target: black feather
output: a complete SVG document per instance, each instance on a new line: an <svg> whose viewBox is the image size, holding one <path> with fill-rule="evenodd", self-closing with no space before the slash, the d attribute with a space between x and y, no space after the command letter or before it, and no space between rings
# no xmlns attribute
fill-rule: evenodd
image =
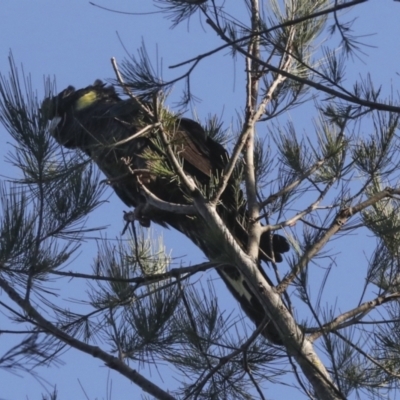
<svg viewBox="0 0 400 400"><path fill-rule="evenodd" d="M179 215L158 209L146 203L146 199L141 190L139 182L144 185L155 195L165 201L177 204L191 204L190 198L175 176L161 145L158 130L151 130L144 135L130 140L135 134L153 122L136 99L122 100L116 93L113 87L104 85L99 79L93 85L77 90L70 86L55 97L44 101L42 111L48 119L58 118L58 124L52 127L51 134L64 147L81 149L96 163L106 176L118 197L128 206L139 207L140 213L138 220L147 227L151 221L164 226L171 226L190 238L205 254L210 260L220 261L224 250L220 247L224 240L219 240L199 215ZM228 154L223 146L208 136L200 124L187 118L179 118L169 114L166 122L168 139L175 148L186 174L193 178L206 196L211 196L220 178L229 159ZM245 249L247 244L247 229L248 221L245 202L240 187L240 180L232 176L216 210L239 244ZM262 306L252 293L239 270L232 265L218 268L218 272L247 315L258 325L263 321L265 313ZM260 258L266 261L273 259L278 262L282 261L282 253L289 251L289 244L283 236L266 233L260 239ZM277 344L282 343L273 323L269 323L263 333L268 339ZM260 270L268 282L272 284L261 265Z"/></svg>

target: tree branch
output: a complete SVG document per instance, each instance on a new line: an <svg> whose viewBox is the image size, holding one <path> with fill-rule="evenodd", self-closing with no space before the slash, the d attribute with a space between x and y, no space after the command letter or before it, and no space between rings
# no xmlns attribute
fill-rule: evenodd
<svg viewBox="0 0 400 400"><path fill-rule="evenodd" d="M204 272L213 268L218 268L222 266L222 264L211 262L207 262L187 267L173 268L169 271L164 273L159 273L142 277L136 277L127 279L87 274L72 272L66 272L54 270L46 272L49 273L47 274L71 278L86 279L96 281L101 281L125 283L135 283L139 285L154 283L173 278L177 278L183 275L193 275L199 272ZM1 270L15 274L21 274L26 275L30 273L28 271L20 270L17 271L14 269L2 266Z"/></svg>
<svg viewBox="0 0 400 400"><path fill-rule="evenodd" d="M257 297L271 321L273 321L288 352L298 363L309 381L313 386L318 396L322 399L339 399L343 400L343 396L335 387L325 367L314 350L310 341L305 337L287 308L286 307L277 291L268 284L259 270L256 264L246 255L232 236L219 216L214 208L205 202L202 198L195 193L194 200L196 207L205 220L213 230L220 232L224 235L229 254L234 255L236 261L235 265L244 276L252 291Z"/></svg>
<svg viewBox="0 0 400 400"><path fill-rule="evenodd" d="M282 293L286 290L290 283L294 281L294 280L301 271L305 269L308 264L312 259L325 245L330 239L334 235L341 229L352 216L370 206L387 197L390 197L394 194L400 193L399 189L395 190L387 187L386 189L376 194L365 201L355 206L342 209L338 212L330 227L325 233L323 237L308 250L304 253L297 264L293 269L292 272L287 275L277 287L276 289L278 293Z"/></svg>
<svg viewBox="0 0 400 400"><path fill-rule="evenodd" d="M165 400L174 400L174 397L169 394L137 372L129 367L119 359L109 354L98 347L87 344L74 338L58 328L46 319L31 305L29 301L22 298L15 289L10 286L4 279L0 278L0 286L14 302L26 312L27 316L33 320L36 324L48 332L56 338L70 346L95 358L99 358L109 367L115 370L139 386L146 392L154 396L158 399Z"/></svg>
<svg viewBox="0 0 400 400"><path fill-rule="evenodd" d="M353 309L340 315L330 322L325 324L320 328L311 328L308 330L316 332L308 336L310 341L314 341L323 335L323 334L345 328L352 325L357 322L371 311L378 306L391 301L398 300L400 297L400 293L394 293L387 296L379 296L373 300L368 301Z"/></svg>

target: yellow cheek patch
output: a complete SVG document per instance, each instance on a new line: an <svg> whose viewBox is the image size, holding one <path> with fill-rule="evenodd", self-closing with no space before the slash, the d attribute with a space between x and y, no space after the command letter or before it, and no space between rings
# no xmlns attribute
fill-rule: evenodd
<svg viewBox="0 0 400 400"><path fill-rule="evenodd" d="M97 95L96 91L91 91L87 93L79 98L76 103L75 108L77 110L81 110L93 104L97 99Z"/></svg>

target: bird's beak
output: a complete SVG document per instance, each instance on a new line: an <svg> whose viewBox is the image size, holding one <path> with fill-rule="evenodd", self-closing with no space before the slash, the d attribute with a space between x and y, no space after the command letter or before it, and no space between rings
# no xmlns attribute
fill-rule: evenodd
<svg viewBox="0 0 400 400"><path fill-rule="evenodd" d="M57 127L62 120L62 118L58 116L57 116L53 118L50 123L49 130L50 133L53 134L55 133Z"/></svg>

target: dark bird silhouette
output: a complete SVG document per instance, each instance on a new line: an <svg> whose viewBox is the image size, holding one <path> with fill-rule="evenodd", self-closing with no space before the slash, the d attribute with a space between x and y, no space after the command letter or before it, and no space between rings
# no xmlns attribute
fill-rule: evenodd
<svg viewBox="0 0 400 400"><path fill-rule="evenodd" d="M54 97L45 99L41 109L44 117L51 120L50 132L57 142L69 149L79 149L86 153L99 167L118 196L127 206L135 207L134 218L147 227L152 221L165 227L171 226L185 235L195 243L210 260L221 264L217 271L231 292L241 305L246 314L258 325L264 320L265 313L261 304L251 291L240 271L230 262L223 259L222 241L199 215L194 213L180 214L151 205L147 199L144 187L160 200L177 205L192 205L191 200L168 158L157 126L149 128L155 122L148 114L154 111L151 105L132 98L124 100L119 97L112 86L107 86L97 79L93 85L77 90L72 85ZM165 110L157 110L163 113L163 125L168 141L173 147L184 172L194 181L205 196L211 196L214 192L230 157L223 146L206 134L202 126L193 120L175 116ZM237 173L231 177L217 207L217 211L231 233L241 247L246 250L248 220L245 201L240 186L240 180ZM283 236L267 233L260 236L260 260L281 262L283 253L289 251L289 244ZM274 324L270 322L263 331L263 335L276 344L282 343ZM266 280L272 284L259 261L259 268Z"/></svg>

